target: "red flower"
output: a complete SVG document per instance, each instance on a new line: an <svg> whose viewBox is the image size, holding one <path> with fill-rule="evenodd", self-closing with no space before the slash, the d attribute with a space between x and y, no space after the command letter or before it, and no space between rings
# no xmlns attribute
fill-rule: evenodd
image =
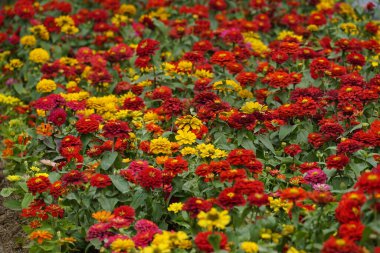
<svg viewBox="0 0 380 253"><path fill-rule="evenodd" d="M238 180L244 179L247 177L246 172L244 169L229 169L231 170L226 170L221 172L220 174L220 178L221 182L226 182L224 181L230 182Z"/></svg>
<svg viewBox="0 0 380 253"><path fill-rule="evenodd" d="M355 188L357 188L362 191L368 194L373 194L379 192L380 192L380 175L379 173L369 172L364 172L358 179L358 180L355 185Z"/></svg>
<svg viewBox="0 0 380 253"><path fill-rule="evenodd" d="M81 148L82 147L82 143L80 139L81 138L76 137L72 135L67 135L69 136L64 137L61 142L61 147L77 146Z"/></svg>
<svg viewBox="0 0 380 253"><path fill-rule="evenodd" d="M86 182L87 180L83 172L81 172L77 170L73 170L63 175L61 179L63 186L76 185L80 185Z"/></svg>
<svg viewBox="0 0 380 253"><path fill-rule="evenodd" d="M48 177L43 176L39 176L37 177L33 177L28 180L27 183L28 188L30 192L34 195L35 195L38 193L42 193L50 189L51 183Z"/></svg>
<svg viewBox="0 0 380 253"><path fill-rule="evenodd" d="M136 52L139 57L151 56L155 54L155 51L159 49L159 45L161 44L157 41L152 39L144 39L139 43L137 47Z"/></svg>
<svg viewBox="0 0 380 253"><path fill-rule="evenodd" d="M129 225L134 222L135 218L135 210L131 207L127 205L123 205L123 206L118 207L114 209L113 214L118 217L121 217L129 221L130 223Z"/></svg>
<svg viewBox="0 0 380 253"><path fill-rule="evenodd" d="M45 210L46 212L51 214L52 217L56 217L63 218L64 214L64 209L59 206L60 205L55 204L51 204L47 206Z"/></svg>
<svg viewBox="0 0 380 253"><path fill-rule="evenodd" d="M326 165L328 169L336 169L340 170L344 169L344 168L350 161L349 157L343 154L339 154L337 155L333 155L329 156L326 160Z"/></svg>
<svg viewBox="0 0 380 253"><path fill-rule="evenodd" d="M67 115L65 110L61 108L57 108L51 111L49 117L48 115L48 120L54 124L54 125L59 126L63 125L65 123Z"/></svg>
<svg viewBox="0 0 380 253"><path fill-rule="evenodd" d="M323 247L321 251L323 253L338 253L336 252L343 253L361 253L362 251L360 247L358 246L352 241L348 239L337 238L333 236L329 236L331 237L325 242L324 241Z"/></svg>
<svg viewBox="0 0 380 253"><path fill-rule="evenodd" d="M183 173L183 172L188 170L188 162L181 157L183 156L178 156L175 158L169 158L165 161L164 166L165 170L169 171L175 175Z"/></svg>
<svg viewBox="0 0 380 253"><path fill-rule="evenodd" d="M324 15L323 15L319 13L314 13L309 17L308 22L309 25L313 24L314 25L321 26L327 23L327 21Z"/></svg>
<svg viewBox="0 0 380 253"><path fill-rule="evenodd" d="M230 63L235 61L235 57L234 57L233 53L232 53L228 51L220 51L216 52L211 56L210 61L211 63L216 64L223 67L226 66L227 63Z"/></svg>
<svg viewBox="0 0 380 253"><path fill-rule="evenodd" d="M365 58L362 54L356 53L350 53L346 58L347 62L355 66L364 66L365 64Z"/></svg>
<svg viewBox="0 0 380 253"><path fill-rule="evenodd" d="M62 181L59 180L55 182L50 186L50 194L56 199L57 199L64 194L65 190L65 189L62 185Z"/></svg>
<svg viewBox="0 0 380 253"><path fill-rule="evenodd" d="M185 201L183 208L183 210L189 212L191 217L194 218L198 215L200 211L208 212L212 207L213 205L212 203L208 201L201 198L191 197Z"/></svg>
<svg viewBox="0 0 380 253"><path fill-rule="evenodd" d="M239 193L236 192L234 188L227 188L220 192L220 193L218 197L218 202L224 207L230 209L236 206L241 206L245 204L246 202L243 195Z"/></svg>
<svg viewBox="0 0 380 253"><path fill-rule="evenodd" d="M293 187L292 188L288 188L283 190L280 194L280 197L283 199L291 200L292 201L296 201L303 200L307 195L305 190L301 188Z"/></svg>
<svg viewBox="0 0 380 253"><path fill-rule="evenodd" d="M144 100L142 98L138 97L135 97L131 98L126 98L124 101L123 107L124 109L133 110L140 110L144 108L145 107Z"/></svg>
<svg viewBox="0 0 380 253"><path fill-rule="evenodd" d="M197 234L194 240L194 242L199 249L200 250L209 253L214 252L213 246L210 244L209 240L210 236L219 236L220 241L219 245L219 249L227 249L228 238L227 237L224 233L220 232L216 232L208 231L206 232L201 232Z"/></svg>
<svg viewBox="0 0 380 253"><path fill-rule="evenodd" d="M324 205L329 203L333 201L334 201L334 197L332 196L331 192L327 191L314 191L310 193L309 194L309 198L315 203L320 205Z"/></svg>
<svg viewBox="0 0 380 253"><path fill-rule="evenodd" d="M108 175L100 174L99 173L94 175L93 175L90 180L91 187L92 186L98 188L104 188L112 184L111 180Z"/></svg>
<svg viewBox="0 0 380 253"><path fill-rule="evenodd" d="M265 205L267 205L269 202L268 195L264 193L257 193L257 192L248 196L248 199L247 199L250 205L260 206Z"/></svg>
<svg viewBox="0 0 380 253"><path fill-rule="evenodd" d="M363 147L363 145L362 143L352 139L346 139L337 145L337 153L353 153L359 150Z"/></svg>
<svg viewBox="0 0 380 253"><path fill-rule="evenodd" d="M337 220L341 223L356 222L360 221L360 217L361 213L360 208L362 207L356 203L354 202L356 201L346 200L341 200L338 205L338 206L335 210L335 216Z"/></svg>
<svg viewBox="0 0 380 253"><path fill-rule="evenodd" d="M288 73L281 71L275 71L277 72L272 72L267 74L262 80L263 83L267 83L270 86L274 88L285 88L292 84L292 77Z"/></svg>
<svg viewBox="0 0 380 253"><path fill-rule="evenodd" d="M177 115L181 113L183 108L183 105L179 98L169 98L167 99L166 99L162 105L163 110L166 114L170 114Z"/></svg>
<svg viewBox="0 0 380 253"><path fill-rule="evenodd" d="M342 134L343 134L344 130L342 126L340 124L332 122L325 122L320 128L320 130L324 137L330 140L334 140Z"/></svg>
<svg viewBox="0 0 380 253"><path fill-rule="evenodd" d="M351 222L343 224L339 227L339 231L338 233L339 237L344 238L346 238L353 241L360 241L362 237L362 234L364 230L365 226L359 221L360 222Z"/></svg>
<svg viewBox="0 0 380 253"><path fill-rule="evenodd" d="M236 80L243 86L252 85L256 82L257 78L257 75L255 73L251 72L241 72L236 76Z"/></svg>
<svg viewBox="0 0 380 253"><path fill-rule="evenodd" d="M254 193L263 193L264 191L264 186L263 182L256 180L252 180L244 179L236 182L233 186L236 192L241 194L248 195Z"/></svg>
<svg viewBox="0 0 380 253"><path fill-rule="evenodd" d="M292 156L293 157L302 152L302 150L299 145L295 144L290 144L292 145L289 145L284 148L284 152L288 155Z"/></svg>
<svg viewBox="0 0 380 253"><path fill-rule="evenodd" d="M137 178L137 182L141 187L149 189L153 189L162 187L163 182L162 173L161 171L155 168L151 167L147 167L138 173Z"/></svg>
<svg viewBox="0 0 380 253"><path fill-rule="evenodd" d="M255 159L256 157L253 151L252 150L242 149L233 149L229 154L227 158L227 160L231 165L240 166L238 165L243 165L243 166L249 163L250 161Z"/></svg>
<svg viewBox="0 0 380 253"><path fill-rule="evenodd" d="M325 76L326 71L330 70L331 66L331 64L329 60L326 58L322 57L320 58L316 58L311 62L310 67L310 73L313 79L318 79L316 78L321 77Z"/></svg>
<svg viewBox="0 0 380 253"><path fill-rule="evenodd" d="M94 119L90 117L89 118L83 117L77 121L75 126L77 131L82 134L86 134L96 132L99 128L99 121Z"/></svg>
<svg viewBox="0 0 380 253"><path fill-rule="evenodd" d="M114 121L110 121L105 124L103 128L103 134L105 137L110 139L119 137L120 138L129 138L129 132L133 131L129 128L129 125L127 124L129 123L118 120Z"/></svg>

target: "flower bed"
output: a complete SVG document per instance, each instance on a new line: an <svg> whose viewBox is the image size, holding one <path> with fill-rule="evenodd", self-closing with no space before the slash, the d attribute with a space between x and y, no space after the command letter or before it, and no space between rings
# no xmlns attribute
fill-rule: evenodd
<svg viewBox="0 0 380 253"><path fill-rule="evenodd" d="M356 10L346 1L325 0L283 1L248 0L172 1L150 0L128 4L118 0L74 1L47 1L19 0L0 9L0 64L2 68L0 95L1 149L5 176L11 186L1 189L5 207L18 211L28 225L23 227L28 237L25 246L30 252L129 252L155 253L186 252L325 252L380 252L380 162L379 75L380 25L371 18L380 12L372 3Z"/></svg>

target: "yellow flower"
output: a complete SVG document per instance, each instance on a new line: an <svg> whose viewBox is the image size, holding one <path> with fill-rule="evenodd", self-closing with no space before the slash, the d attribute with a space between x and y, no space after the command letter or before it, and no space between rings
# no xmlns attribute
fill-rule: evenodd
<svg viewBox="0 0 380 253"><path fill-rule="evenodd" d="M177 213L182 210L183 206L183 203L179 202L174 203L170 204L168 208L167 209L167 210L172 212Z"/></svg>
<svg viewBox="0 0 380 253"><path fill-rule="evenodd" d="M311 24L312 25L308 25L307 28L308 31L313 32L320 30L319 29L317 25Z"/></svg>
<svg viewBox="0 0 380 253"><path fill-rule="evenodd" d="M62 244L66 243L70 243L72 244L77 241L76 240L74 237L65 237L63 238L62 238L58 241Z"/></svg>
<svg viewBox="0 0 380 253"><path fill-rule="evenodd" d="M21 103L21 101L17 98L12 96L8 96L1 93L0 94L0 104L13 105L15 105Z"/></svg>
<svg viewBox="0 0 380 253"><path fill-rule="evenodd" d="M282 209L287 212L289 212L292 206L292 202L286 201L288 200L283 200L279 198L275 199L273 197L269 197L268 199L270 204L270 208L275 212L279 212L281 208Z"/></svg>
<svg viewBox="0 0 380 253"><path fill-rule="evenodd" d="M282 225L282 235L284 235L284 236L292 234L294 232L295 228L293 225L289 225L286 224Z"/></svg>
<svg viewBox="0 0 380 253"><path fill-rule="evenodd" d="M50 36L50 35L47 29L44 25L36 25L38 26L34 26L31 28L30 29L33 34L38 36L39 37L43 40L49 40Z"/></svg>
<svg viewBox="0 0 380 253"><path fill-rule="evenodd" d="M197 117L190 115L186 115L179 118L175 121L175 125L180 129L185 130L183 131L198 130L200 129L202 125L202 121L197 118Z"/></svg>
<svg viewBox="0 0 380 253"><path fill-rule="evenodd" d="M45 117L46 115L46 111L41 109L37 109L36 111L38 116L41 117Z"/></svg>
<svg viewBox="0 0 380 253"><path fill-rule="evenodd" d="M265 55L263 54L269 51L268 45L267 47L260 39L260 37L258 34L251 32L247 32L249 33L243 33L244 42L247 43L249 43L253 51L258 54L263 55Z"/></svg>
<svg viewBox="0 0 380 253"><path fill-rule="evenodd" d="M36 88L39 93L48 93L54 91L57 87L56 83L52 80L48 79L42 79L42 80L38 82Z"/></svg>
<svg viewBox="0 0 380 253"><path fill-rule="evenodd" d="M65 100L66 101L82 101L90 97L90 94L86 91L80 91L82 92L74 93L70 93L64 94L66 93L60 93L60 94Z"/></svg>
<svg viewBox="0 0 380 253"><path fill-rule="evenodd" d="M190 131L178 130L176 135L175 138L180 145L190 144L194 143L196 139L196 135Z"/></svg>
<svg viewBox="0 0 380 253"><path fill-rule="evenodd" d="M205 228L210 231L215 227L221 229L225 229L226 225L228 225L231 219L229 215L227 210L224 210L220 212L215 208L212 208L208 213L201 211L197 216L198 220L199 218L198 225L201 227Z"/></svg>
<svg viewBox="0 0 380 253"><path fill-rule="evenodd" d="M286 252L287 253L300 253L300 251L299 251L295 248L294 247L290 247Z"/></svg>
<svg viewBox="0 0 380 253"><path fill-rule="evenodd" d="M358 30L356 25L353 23L344 23L340 25L340 29L347 34L352 35L356 35L358 34Z"/></svg>
<svg viewBox="0 0 380 253"><path fill-rule="evenodd" d="M268 108L267 106L263 105L258 102L254 102L250 101L251 102L246 102L241 108L240 110L245 113L248 114L250 114L257 111L260 112L265 112Z"/></svg>
<svg viewBox="0 0 380 253"><path fill-rule="evenodd" d="M192 147L185 147L183 148L182 148L180 152L183 156L190 155L197 155L198 153L196 149Z"/></svg>
<svg viewBox="0 0 380 253"><path fill-rule="evenodd" d="M29 54L29 60L30 60L36 63L40 63L42 64L47 62L48 60L49 62L50 57L49 53L45 50L41 48L35 48L37 49L33 49Z"/></svg>
<svg viewBox="0 0 380 253"><path fill-rule="evenodd" d="M157 245L153 245L146 247L141 250L141 253L170 253L170 249L167 244L161 244Z"/></svg>
<svg viewBox="0 0 380 253"><path fill-rule="evenodd" d="M238 92L238 96L240 96L242 98L253 98L253 93L250 91L246 89L244 89Z"/></svg>
<svg viewBox="0 0 380 253"><path fill-rule="evenodd" d="M54 20L57 26L62 27L66 25L74 26L75 24L74 20L69 16L61 16L54 19Z"/></svg>
<svg viewBox="0 0 380 253"><path fill-rule="evenodd" d="M128 17L123 15L117 14L115 14L111 19L111 23L117 27L120 27L122 23L127 23L128 19Z"/></svg>
<svg viewBox="0 0 380 253"><path fill-rule="evenodd" d="M259 251L259 247L255 242L245 241L241 243L241 249L246 253L255 253Z"/></svg>
<svg viewBox="0 0 380 253"><path fill-rule="evenodd" d="M135 6L130 4L122 4L117 11L117 13L122 14L127 14L131 16L134 16L136 12L137 11Z"/></svg>
<svg viewBox="0 0 380 253"><path fill-rule="evenodd" d="M117 239L112 242L110 246L112 252L128 252L132 249L134 249L135 245L133 241L130 239L117 238Z"/></svg>
<svg viewBox="0 0 380 253"><path fill-rule="evenodd" d="M98 221L99 222L106 222L110 220L110 219L114 217L111 212L104 210L100 211L99 211L92 214L92 217Z"/></svg>
<svg viewBox="0 0 380 253"><path fill-rule="evenodd" d="M212 84L214 90L223 91L234 91L238 92L242 90L242 88L239 84L232 80L228 79L229 80L222 81L218 81Z"/></svg>
<svg viewBox="0 0 380 253"><path fill-rule="evenodd" d="M29 46L32 47L36 45L36 40L35 36L31 35L25 35L27 36L23 36L20 40L21 45L25 46Z"/></svg>
<svg viewBox="0 0 380 253"><path fill-rule="evenodd" d="M16 182L20 180L21 180L21 176L15 175L10 175L6 177L7 180L11 182Z"/></svg>
<svg viewBox="0 0 380 253"><path fill-rule="evenodd" d="M287 37L293 38L297 40L298 42L302 42L303 38L302 36L298 35L297 35L293 32L291 31L283 30L278 34L277 39L278 40L282 40L286 38Z"/></svg>
<svg viewBox="0 0 380 253"><path fill-rule="evenodd" d="M47 173L36 173L35 176L36 177L42 176L47 178L48 176L49 178L49 174Z"/></svg>
<svg viewBox="0 0 380 253"><path fill-rule="evenodd" d="M212 79L214 77L213 73L209 72L208 70L202 69L197 69L194 74L195 77L200 78L208 78Z"/></svg>
<svg viewBox="0 0 380 253"><path fill-rule="evenodd" d="M183 60L179 62L177 66L177 73L186 73L191 71L193 66L192 62L184 60Z"/></svg>
<svg viewBox="0 0 380 253"><path fill-rule="evenodd" d="M61 32L65 33L66 34L73 35L79 32L79 30L76 26L72 25L65 25L61 27Z"/></svg>
<svg viewBox="0 0 380 253"><path fill-rule="evenodd" d="M15 69L18 69L22 67L23 66L23 62L19 59L11 59L9 63L10 64L6 64L5 67L6 68L12 71Z"/></svg>
<svg viewBox="0 0 380 253"><path fill-rule="evenodd" d="M160 138L154 139L152 140L150 144L150 151L154 154L171 154L171 143L168 139L163 137L158 137Z"/></svg>
<svg viewBox="0 0 380 253"><path fill-rule="evenodd" d="M33 240L37 240L38 243L41 244L46 240L51 240L53 238L53 234L48 231L44 230L36 230L29 234L29 238Z"/></svg>
<svg viewBox="0 0 380 253"><path fill-rule="evenodd" d="M158 121L159 121L159 115L151 111L149 111L144 114L143 118L146 123L154 123Z"/></svg>

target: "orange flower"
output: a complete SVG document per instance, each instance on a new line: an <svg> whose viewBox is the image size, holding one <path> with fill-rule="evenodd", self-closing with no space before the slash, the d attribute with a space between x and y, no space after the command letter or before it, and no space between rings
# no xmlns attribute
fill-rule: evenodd
<svg viewBox="0 0 380 253"><path fill-rule="evenodd" d="M51 240L53 238L53 234L48 231L44 230L37 230L30 233L29 238L33 240L38 240L36 241L40 244L45 240Z"/></svg>
<svg viewBox="0 0 380 253"><path fill-rule="evenodd" d="M99 222L108 222L112 217L113 219L114 215L112 215L112 213L108 211L103 210L92 214L92 217L98 221Z"/></svg>
<svg viewBox="0 0 380 253"><path fill-rule="evenodd" d="M163 164L167 161L169 157L167 156L159 156L157 157L156 158L156 163L161 165L162 164Z"/></svg>
<svg viewBox="0 0 380 253"><path fill-rule="evenodd" d="M2 153L2 157L6 157L14 155L13 154L13 149L11 148L7 148L3 150Z"/></svg>
<svg viewBox="0 0 380 253"><path fill-rule="evenodd" d="M49 124L41 123L36 129L37 134L45 136L50 136L52 135L53 127Z"/></svg>

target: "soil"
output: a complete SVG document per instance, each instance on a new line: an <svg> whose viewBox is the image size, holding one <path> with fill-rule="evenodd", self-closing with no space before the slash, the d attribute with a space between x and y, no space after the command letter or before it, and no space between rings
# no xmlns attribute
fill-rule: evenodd
<svg viewBox="0 0 380 253"><path fill-rule="evenodd" d="M26 236L23 232L21 226L21 220L19 216L19 212L13 211L6 208L3 205L4 198L0 197L0 253L23 253L28 251L23 248L23 241L25 241ZM7 187L7 183L4 177L0 167L0 190L5 187Z"/></svg>

